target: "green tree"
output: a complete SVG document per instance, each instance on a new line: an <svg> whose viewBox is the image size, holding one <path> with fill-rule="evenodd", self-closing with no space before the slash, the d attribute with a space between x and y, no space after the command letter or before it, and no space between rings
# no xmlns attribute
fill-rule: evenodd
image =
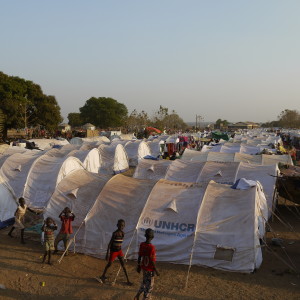
<svg viewBox="0 0 300 300"><path fill-rule="evenodd" d="M54 131L62 120L60 113L60 108L54 96L48 96L43 93L40 86L30 81L17 77L7 75L0 71L0 100L1 108L5 116L5 130L8 128L19 128L32 127L38 125L43 125L48 131Z"/></svg>
<svg viewBox="0 0 300 300"><path fill-rule="evenodd" d="M35 104L37 113L38 112L42 112L42 116L39 117L35 119L35 123L44 126L48 131L53 132L57 129L58 124L62 122L63 120L60 113L60 108L54 96L49 96L43 95Z"/></svg>
<svg viewBox="0 0 300 300"><path fill-rule="evenodd" d="M153 125L157 128L161 130L162 130L166 129L167 125L167 121L166 117L168 116L168 108L161 105L160 105L159 109L154 113L153 121Z"/></svg>
<svg viewBox="0 0 300 300"><path fill-rule="evenodd" d="M270 121L272 122L268 122L261 124L261 127L265 128L280 127L279 121Z"/></svg>
<svg viewBox="0 0 300 300"><path fill-rule="evenodd" d="M115 127L121 126L125 120L128 112L127 107L123 104L112 98L101 97L97 98L93 97L86 101L84 106L80 108L81 117L84 123L88 122L92 123L98 127L102 128Z"/></svg>
<svg viewBox="0 0 300 300"><path fill-rule="evenodd" d="M82 122L81 114L79 113L70 113L69 112L68 117L69 122L67 123L73 127L77 127L83 125L83 120Z"/></svg>
<svg viewBox="0 0 300 300"><path fill-rule="evenodd" d="M152 123L151 125L163 131L166 130L176 130L181 129L183 130L187 128L187 125L183 120L177 113L175 110L172 110L170 114L168 108L161 105L160 105L159 109L154 113L154 115L152 119Z"/></svg>
<svg viewBox="0 0 300 300"><path fill-rule="evenodd" d="M163 121L164 122L166 127L170 129L176 130L180 129L183 130L188 127L187 126L187 125L183 120L176 112L175 110L172 110L172 113L166 116Z"/></svg>
<svg viewBox="0 0 300 300"><path fill-rule="evenodd" d="M220 129L221 129L228 126L229 122L226 120L218 119L215 123L215 128Z"/></svg>
<svg viewBox="0 0 300 300"><path fill-rule="evenodd" d="M286 110L282 111L278 117L280 127L287 128L300 128L300 115L298 111L297 110L293 110L285 109Z"/></svg>
<svg viewBox="0 0 300 300"><path fill-rule="evenodd" d="M148 115L143 109L139 114L135 108L127 118L126 117L125 125L130 132L139 132L143 130L144 130L145 127L149 126L150 122Z"/></svg>

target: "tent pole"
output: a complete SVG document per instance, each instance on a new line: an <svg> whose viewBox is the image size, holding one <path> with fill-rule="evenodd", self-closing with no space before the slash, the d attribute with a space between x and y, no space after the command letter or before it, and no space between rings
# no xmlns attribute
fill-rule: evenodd
<svg viewBox="0 0 300 300"><path fill-rule="evenodd" d="M81 228L85 220L85 218L80 225L78 229L71 240L70 241L65 250L58 261L59 263L60 264L63 258L68 250L72 244L73 241L74 243L74 252L75 250L75 238L77 234Z"/></svg>

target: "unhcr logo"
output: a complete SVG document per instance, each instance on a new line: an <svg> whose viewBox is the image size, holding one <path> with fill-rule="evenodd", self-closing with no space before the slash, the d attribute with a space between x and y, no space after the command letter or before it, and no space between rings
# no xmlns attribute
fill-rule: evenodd
<svg viewBox="0 0 300 300"><path fill-rule="evenodd" d="M153 222L153 220L151 218L147 217L143 219L143 225L146 226L151 226Z"/></svg>
<svg viewBox="0 0 300 300"><path fill-rule="evenodd" d="M181 231L194 232L195 230L195 224L179 223L169 222L165 221L161 221L155 220L154 225L155 228L157 228L169 230Z"/></svg>
<svg viewBox="0 0 300 300"><path fill-rule="evenodd" d="M195 230L195 224L179 223L170 222L159 220L152 220L151 218L147 217L145 217L142 222L144 226L150 227L150 226L154 225L154 228L157 229L162 229L174 231L179 231L194 232Z"/></svg>

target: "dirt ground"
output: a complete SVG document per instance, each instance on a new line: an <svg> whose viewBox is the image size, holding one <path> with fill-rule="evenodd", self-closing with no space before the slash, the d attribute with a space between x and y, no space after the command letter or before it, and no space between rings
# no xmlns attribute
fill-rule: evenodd
<svg viewBox="0 0 300 300"><path fill-rule="evenodd" d="M288 209L284 206L280 206L276 214L289 225L285 226L276 218L270 224L272 231L267 233L268 247L264 248L263 262L261 267L253 274L234 273L196 266L192 266L187 289L185 285L188 266L162 263L157 263L162 276L155 278L155 285L152 299L176 299L180 300L213 299L300 299L300 275L292 269L300 270L300 216L295 209ZM0 230L0 285L4 285L6 289L0 288L0 299L105 299L120 300L133 299L140 282L140 275L135 270L136 262L130 261L126 263L130 278L134 285L130 287L126 285L124 276L121 271L115 285L111 284L119 267L118 262L114 263L109 274L110 278L108 283L100 284L93 278L103 270L106 261L80 254L71 254L63 259L61 265L57 261L59 256L53 255L53 266L40 264L43 251L41 244L33 239L29 234L25 235L27 241L26 245L21 245L18 237L12 238L7 236L8 229ZM284 242L284 247L272 245L270 239L274 237L281 238Z"/></svg>

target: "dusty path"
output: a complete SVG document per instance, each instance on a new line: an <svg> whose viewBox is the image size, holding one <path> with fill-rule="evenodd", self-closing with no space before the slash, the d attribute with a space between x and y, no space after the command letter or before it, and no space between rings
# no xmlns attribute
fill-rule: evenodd
<svg viewBox="0 0 300 300"><path fill-rule="evenodd" d="M133 299L139 285L140 275L135 272L136 262L128 262L127 266L131 280L135 283L133 287L126 286L124 277L121 272L115 285L108 284L100 285L93 278L103 270L106 261L79 254L69 254L60 265L56 262L59 256L53 256L54 266L41 265L42 246L27 235L27 244L22 246L17 238L10 239L7 235L8 229L0 230L0 284L5 285L6 289L0 289L0 299L105 299L120 300ZM192 266L188 287L188 289L184 290L184 286L188 266L159 263L158 266L161 272L161 276L156 278L153 299L176 299L181 300L212 299L300 299L300 277L281 261L274 253L288 262L287 254L299 271L300 269L300 219L282 206L278 212L283 219L288 220L296 232L292 232L278 221L274 221L271 225L277 237L284 239L285 249L271 245L272 253L265 249L263 263L260 269L254 274L233 273L206 268ZM113 274L118 268L117 261L113 266L110 273L112 282L114 278ZM268 243L274 234L268 232ZM45 281L45 286L40 285Z"/></svg>

